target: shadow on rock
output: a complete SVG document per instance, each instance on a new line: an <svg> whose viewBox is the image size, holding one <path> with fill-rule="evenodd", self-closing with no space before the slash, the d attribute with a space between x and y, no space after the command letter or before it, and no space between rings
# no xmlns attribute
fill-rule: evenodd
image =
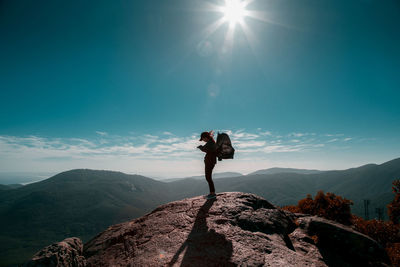
<svg viewBox="0 0 400 267"><path fill-rule="evenodd" d="M212 200L207 200L199 210L196 217L193 227L186 240L177 251L172 259L167 266L174 266L178 259L181 253L185 253L180 266L235 266L230 260L233 251L232 246L232 242L227 240L224 235L218 233L213 229L208 229L206 218L208 216L208 212L216 199L210 199Z"/></svg>

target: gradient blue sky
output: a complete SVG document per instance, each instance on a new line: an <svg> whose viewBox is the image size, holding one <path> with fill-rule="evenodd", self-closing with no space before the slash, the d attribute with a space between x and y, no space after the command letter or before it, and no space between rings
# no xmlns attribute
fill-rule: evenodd
<svg viewBox="0 0 400 267"><path fill-rule="evenodd" d="M216 171L240 171L245 173L258 169L276 166L328 169L341 169L373 162L380 163L400 156L400 2L396 0L322 0L255 0L247 8L262 12L266 21L244 18L254 38L249 40L240 26L236 27L230 49L224 49L224 39L229 24L223 25L208 37L204 33L206 28L221 17L220 13L210 11L206 1L184 0L108 1L0 1L0 171L59 171L82 167L118 170L162 177L184 176L202 172L202 154L195 149L199 132L210 129L229 131L238 149L236 160L219 163ZM222 5L224 1L207 1Z"/></svg>

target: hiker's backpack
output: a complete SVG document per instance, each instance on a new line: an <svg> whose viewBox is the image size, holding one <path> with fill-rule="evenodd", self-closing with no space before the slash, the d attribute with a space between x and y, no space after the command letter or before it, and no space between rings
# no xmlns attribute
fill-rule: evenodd
<svg viewBox="0 0 400 267"><path fill-rule="evenodd" d="M230 140L229 136L225 133L218 133L217 138L216 144L217 152L217 156L219 161L221 161L223 159L233 159L235 150L232 146L231 140Z"/></svg>

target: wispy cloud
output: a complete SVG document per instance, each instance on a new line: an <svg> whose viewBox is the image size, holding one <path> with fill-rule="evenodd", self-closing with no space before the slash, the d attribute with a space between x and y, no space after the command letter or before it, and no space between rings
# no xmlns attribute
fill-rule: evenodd
<svg viewBox="0 0 400 267"><path fill-rule="evenodd" d="M108 134L106 132L98 131L96 131L97 134L102 136L106 136Z"/></svg>
<svg viewBox="0 0 400 267"><path fill-rule="evenodd" d="M344 134L340 134L336 133L337 134L325 134L322 136L331 137L337 137L344 136Z"/></svg>
<svg viewBox="0 0 400 267"><path fill-rule="evenodd" d="M151 134L146 134L138 136L113 136L101 131L100 138L96 138L92 140L88 140L83 138L47 138L36 136L28 136L24 137L12 136L0 136L1 154L10 156L10 155L29 152L34 153L39 158L44 154L48 155L78 157L104 155L128 155L146 158L153 157L172 157L176 155L191 157L197 151L196 147L199 143L196 134L180 137L168 132L162 136ZM300 151L322 147L330 143L338 141L337 138L324 140L325 137L332 135L322 135L320 139L311 138L304 138L312 134L305 133L291 133L285 138L281 135L275 135L269 131L267 135L246 132L242 129L237 131L225 130L231 137L234 146L238 152L244 152L248 153L261 152L269 153L274 152L291 152ZM352 140L351 136L341 139L346 142ZM297 139L291 139L294 135Z"/></svg>
<svg viewBox="0 0 400 267"><path fill-rule="evenodd" d="M269 131L260 131L259 134L263 136L269 136L273 134Z"/></svg>
<svg viewBox="0 0 400 267"><path fill-rule="evenodd" d="M254 148L255 147L265 147L266 145L266 141L256 141L250 140L252 141L247 141L243 142L235 141L233 143L237 148L241 149L245 149L250 147Z"/></svg>
<svg viewBox="0 0 400 267"><path fill-rule="evenodd" d="M287 136L301 137L302 137L308 134L305 133L292 133Z"/></svg>
<svg viewBox="0 0 400 267"><path fill-rule="evenodd" d="M196 148L201 142L198 141L198 133L194 133L187 136L180 136L174 133L166 132L139 135L135 134L130 134L126 136L114 135L105 132L95 131L99 135L91 139L83 138L52 138L37 136L0 136L0 170L10 170L10 164L16 168L22 164L31 164L28 166L34 166L42 164L53 164L56 169L60 166L87 167L117 166L122 169L129 169L120 166L135 166L134 169L143 169L145 165L150 170L155 167L152 163L157 162L157 167L164 165L166 171L168 163L173 163L177 166L183 162L192 162L183 168L202 163L203 153ZM339 138L331 138L337 134L293 133L285 134L259 129L255 132L246 131L245 129L235 130L224 129L214 131L225 132L229 134L236 152L235 159L247 161L255 160L274 153L296 153L326 150L334 143L337 150ZM354 137L348 137L340 135L343 145L349 146L349 140L354 140Z"/></svg>
<svg viewBox="0 0 400 267"><path fill-rule="evenodd" d="M238 130L240 131L232 132L231 134L233 139L249 140L253 140L258 138L260 135L252 133L244 132L244 130Z"/></svg>

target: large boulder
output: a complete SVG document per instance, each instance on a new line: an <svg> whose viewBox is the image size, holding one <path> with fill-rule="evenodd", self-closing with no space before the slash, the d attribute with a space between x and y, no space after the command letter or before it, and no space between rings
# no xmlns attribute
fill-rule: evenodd
<svg viewBox="0 0 400 267"><path fill-rule="evenodd" d="M296 220L299 226L291 235L294 244L300 248L306 243L304 238L311 237L315 243L324 261L330 266L386 266L385 263L389 263L389 259L383 247L379 245L376 241L367 236L360 233L347 226L315 216L305 216Z"/></svg>
<svg viewBox="0 0 400 267"><path fill-rule="evenodd" d="M24 267L42 267L46 266L51 267L61 266L66 267L82 267L86 266L86 261L82 254L83 250L83 246L82 241L78 238L74 237L72 238L68 238L60 242L56 243L46 247L34 255L30 261L24 264Z"/></svg>
<svg viewBox="0 0 400 267"><path fill-rule="evenodd" d="M389 266L389 261L384 250L373 240L343 225L316 217L293 214L279 209L260 197L253 194L234 192L218 193L215 200L207 200L201 196L172 202L159 207L152 212L140 218L124 223L113 225L84 245L84 255L87 261L87 265L92 267L99 266Z"/></svg>

